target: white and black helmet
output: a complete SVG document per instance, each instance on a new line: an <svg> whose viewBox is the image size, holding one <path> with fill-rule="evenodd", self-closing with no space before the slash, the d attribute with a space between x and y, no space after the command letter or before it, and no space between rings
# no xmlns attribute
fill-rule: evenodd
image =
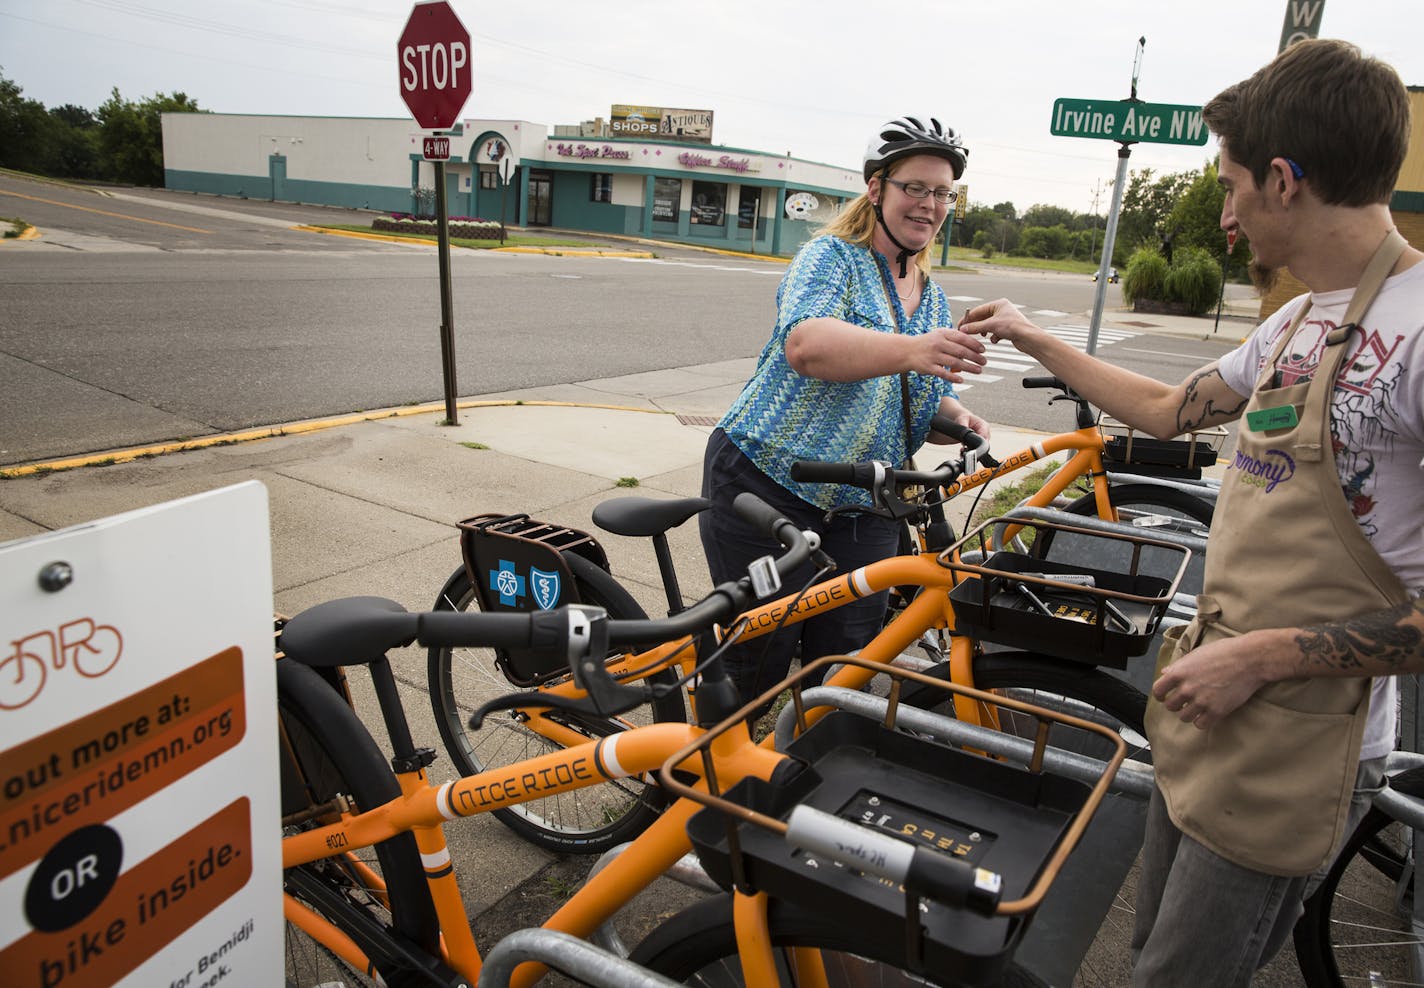
<svg viewBox="0 0 1424 988"><path fill-rule="evenodd" d="M932 117L905 116L888 122L878 129L867 145L863 161L864 179L868 182L873 175L893 162L915 154L931 154L947 159L951 164L955 180L960 179L966 166L968 153L956 131Z"/></svg>

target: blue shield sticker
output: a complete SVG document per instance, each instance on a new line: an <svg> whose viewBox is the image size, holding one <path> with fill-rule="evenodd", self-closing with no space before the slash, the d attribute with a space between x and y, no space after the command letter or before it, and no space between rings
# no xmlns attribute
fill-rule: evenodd
<svg viewBox="0 0 1424 988"><path fill-rule="evenodd" d="M561 587L561 580L559 572L549 572L530 567L530 581L532 593L535 601L540 609L551 609L559 602Z"/></svg>

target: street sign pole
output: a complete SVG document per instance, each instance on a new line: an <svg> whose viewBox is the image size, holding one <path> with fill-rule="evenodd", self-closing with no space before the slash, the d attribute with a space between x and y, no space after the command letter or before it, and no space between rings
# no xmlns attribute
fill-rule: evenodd
<svg viewBox="0 0 1424 988"><path fill-rule="evenodd" d="M470 93L470 42L468 32L446 0L416 3L397 43L399 92L420 128L443 134L452 128ZM447 137L425 138L423 157L433 162L437 216L437 243L441 304L440 341L447 425L457 425L455 362L453 336L453 296L450 277L448 213L445 164L449 156L449 141Z"/></svg>
<svg viewBox="0 0 1424 988"><path fill-rule="evenodd" d="M1104 235L1103 248L1099 266L1093 309L1085 351L1090 355L1095 354L1105 300L1109 273L1125 184L1127 179L1128 163L1131 151L1131 142L1122 142L1119 147L1117 168L1110 210Z"/></svg>
<svg viewBox="0 0 1424 988"><path fill-rule="evenodd" d="M434 179L436 187L437 229L437 245L441 306L441 318L440 335L446 421L449 426L458 425L456 368L453 331L453 296L451 280L449 248L448 210L446 186L446 162L437 159L434 163Z"/></svg>

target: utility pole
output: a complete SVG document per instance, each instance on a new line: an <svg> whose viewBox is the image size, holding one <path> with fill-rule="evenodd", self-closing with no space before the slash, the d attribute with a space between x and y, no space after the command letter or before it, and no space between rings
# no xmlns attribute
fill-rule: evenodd
<svg viewBox="0 0 1424 988"><path fill-rule="evenodd" d="M1092 233L1089 260L1096 253L1097 247L1096 242L1097 228L1096 224L1097 222L1102 183L1099 178L1093 190L1092 208L1093 224L1091 228Z"/></svg>

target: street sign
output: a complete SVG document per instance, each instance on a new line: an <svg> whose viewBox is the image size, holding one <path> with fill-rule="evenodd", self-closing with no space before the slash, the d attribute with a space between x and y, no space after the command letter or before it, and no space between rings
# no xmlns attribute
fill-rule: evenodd
<svg viewBox="0 0 1424 988"><path fill-rule="evenodd" d="M444 129L454 125L471 92L470 45L469 34L446 0L415 4L397 45L400 94L418 124L425 129Z"/></svg>
<svg viewBox="0 0 1424 988"><path fill-rule="evenodd" d="M1052 135L1111 140L1122 142L1141 142L1186 145L1203 145L1207 143L1208 131L1202 120L1200 106L1107 100L1088 100L1060 98L1054 104L1050 131Z"/></svg>
<svg viewBox="0 0 1424 988"><path fill-rule="evenodd" d="M508 185L513 174L514 166L513 156L507 153L501 157L498 165L498 169L501 180L503 184Z"/></svg>
<svg viewBox="0 0 1424 988"><path fill-rule="evenodd" d="M1278 53L1283 51L1295 42L1318 37L1322 20L1324 0L1289 0L1278 49Z"/></svg>
<svg viewBox="0 0 1424 988"><path fill-rule="evenodd" d="M423 159L433 161L447 161L450 156L450 139L446 137L423 137Z"/></svg>

